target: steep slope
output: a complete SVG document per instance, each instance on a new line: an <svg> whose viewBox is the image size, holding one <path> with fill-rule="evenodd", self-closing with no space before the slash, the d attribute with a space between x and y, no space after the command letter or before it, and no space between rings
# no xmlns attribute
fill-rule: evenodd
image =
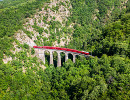
<svg viewBox="0 0 130 100"><path fill-rule="evenodd" d="M32 3L26 3L22 7L19 3L19 8L15 7L7 9L3 9L0 13L0 80L0 100L56 100L112 100L130 100L130 58L129 60L130 50L129 38L130 36L129 32L130 22L129 6L130 0L125 5L125 0L70 0L71 5L69 5L69 1L64 0L60 1L54 1L36 0ZM63 43L63 46L80 50L93 51L97 57L87 59L83 57L79 57L76 61L76 63L72 63L70 59L60 68L56 67L56 68L52 65L48 66L47 61L44 67L44 63L35 56L39 53L32 48L33 45L43 46L41 45L53 45L62 46L61 42L61 38L65 38L65 42L67 37L70 39L69 43ZM72 10L65 11L67 3ZM10 0L14 2L16 1L23 2L18 0ZM123 6L126 6L126 9L122 9ZM54 59L57 58L54 52ZM50 55L46 53L46 57ZM124 3L122 6L119 4ZM62 13L59 13L61 9Z"/></svg>
<svg viewBox="0 0 130 100"><path fill-rule="evenodd" d="M42 10L37 12L32 18L28 18L25 20L26 22L23 27L23 30L21 30L17 33L15 34L15 38L21 42L19 43L26 43L30 46L36 45L43 46L41 45L60 46L64 46L66 42L69 42L70 38L72 34L73 33L65 33L63 29L65 28L68 29L73 29L69 27L65 27L65 22L67 21L67 17L70 16L70 12L71 6L69 1L57 0L54 1L46 4L45 4L43 8L39 10ZM22 36L26 36L24 35L27 34L29 38Z"/></svg>
<svg viewBox="0 0 130 100"><path fill-rule="evenodd" d="M23 27L22 29L17 31L14 35L14 38L18 40L13 42L14 47L14 49L11 49L11 51L14 55L16 51L17 52L18 52L22 51L21 44L26 44L30 46L31 49L34 45L43 46L43 45L58 46L65 46L65 44L67 45L72 37L71 35L72 35L73 30L72 26L70 26L66 27L66 25L67 17L70 16L70 12L71 6L69 1L59 0L61 1L57 0L59 1L52 1L43 5L45 6L40 9L37 9L37 11L33 16L26 18L24 22ZM12 60L12 57L10 56L8 57L4 55L3 61L5 62L3 63L7 63L7 62ZM35 50L35 56L39 57L38 54L39 51ZM21 49L19 51L19 45ZM72 30L70 31L66 32L68 31L66 30ZM17 44L17 46L15 45L14 44Z"/></svg>

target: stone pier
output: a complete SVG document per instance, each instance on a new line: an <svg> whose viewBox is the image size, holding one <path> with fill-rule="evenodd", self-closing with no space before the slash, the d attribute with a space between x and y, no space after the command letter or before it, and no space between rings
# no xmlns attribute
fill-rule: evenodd
<svg viewBox="0 0 130 100"><path fill-rule="evenodd" d="M50 64L53 64L53 51L50 51Z"/></svg>
<svg viewBox="0 0 130 100"><path fill-rule="evenodd" d="M68 59L68 54L69 53L65 52L65 63Z"/></svg>
<svg viewBox="0 0 130 100"><path fill-rule="evenodd" d="M48 51L50 52L50 64L54 64L53 59L53 52L56 51L57 53L57 67L60 67L61 65L61 57L60 53L64 51L59 50L61 51L55 50L47 50ZM43 62L45 65L45 52L46 50L44 49L38 49L38 55L39 57ZM76 55L80 55L79 54L73 53L71 52L71 53L73 56L73 63L75 63ZM65 54L65 63L68 59L68 55L70 52L64 52Z"/></svg>
<svg viewBox="0 0 130 100"><path fill-rule="evenodd" d="M75 62L76 55L75 54L71 54L73 55L73 63L75 63Z"/></svg>
<svg viewBox="0 0 130 100"><path fill-rule="evenodd" d="M45 50L39 49L39 57L43 62L45 65Z"/></svg>
<svg viewBox="0 0 130 100"><path fill-rule="evenodd" d="M62 52L57 51L58 56L57 54L58 57L57 62L57 67L60 67L61 65L61 57L60 53Z"/></svg>

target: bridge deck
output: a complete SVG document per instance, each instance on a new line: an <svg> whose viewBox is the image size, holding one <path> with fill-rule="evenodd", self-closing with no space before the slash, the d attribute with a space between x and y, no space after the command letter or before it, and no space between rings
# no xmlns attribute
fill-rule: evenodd
<svg viewBox="0 0 130 100"><path fill-rule="evenodd" d="M71 52L82 54L87 55L89 55L89 52L80 51L73 49L65 48L57 47L45 46L40 46L42 47L37 46L33 46L33 48L37 48L46 49L50 49L59 50Z"/></svg>

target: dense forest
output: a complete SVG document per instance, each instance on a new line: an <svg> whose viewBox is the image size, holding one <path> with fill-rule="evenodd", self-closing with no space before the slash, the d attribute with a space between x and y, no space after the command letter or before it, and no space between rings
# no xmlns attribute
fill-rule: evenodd
<svg viewBox="0 0 130 100"><path fill-rule="evenodd" d="M59 68L52 65L48 65L48 61L45 62L46 70L40 67L44 63L34 56L35 52L33 48L31 48L26 44L20 44L18 40L15 39L14 35L19 29L23 29L23 24L25 23L25 19L29 17L33 17L36 11L40 11L45 3L51 2L47 0L4 0L0 2L0 66L0 100L98 100L129 100L130 98L130 1L124 0L70 0L70 4L72 5L71 14L64 23L66 24L62 31L66 33L66 35L72 33L72 38L70 42L63 47L92 52L93 57L86 58L82 56L76 59L76 63L73 63L71 59L66 62ZM53 33L50 35L51 40L44 39L44 44L46 45L53 46L52 42L56 39ZM18 47L23 50L14 54L10 51L14 48L12 43L15 41ZM49 27L50 31L56 28L61 26L59 22L50 21L51 27ZM4 55L8 56L12 56L12 60L5 64L3 61ZM37 30L41 34L44 29L37 27L36 23L34 23L33 28ZM42 45L43 43L40 44L40 38L44 38L40 36L38 41L36 41L37 45ZM73 23L73 30L66 28ZM25 30L27 35L31 38L31 33ZM44 21L48 24L46 16L44 17ZM54 34L58 35L62 34L60 32ZM65 5L62 0L60 4ZM56 10L59 8L57 7L52 10ZM56 57L54 54L54 60ZM64 55L61 56L64 58Z"/></svg>

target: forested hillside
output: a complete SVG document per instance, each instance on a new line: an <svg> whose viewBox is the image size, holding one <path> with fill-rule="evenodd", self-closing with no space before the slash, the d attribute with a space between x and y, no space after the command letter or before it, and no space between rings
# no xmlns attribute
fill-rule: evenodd
<svg viewBox="0 0 130 100"><path fill-rule="evenodd" d="M111 100L130 100L130 0L50 0L52 1L44 0L4 0L0 2L0 69L0 100L68 100ZM93 57L86 58L82 56L80 56L76 59L76 63L73 63L70 59L66 62L60 68L53 65L48 65L48 59L45 65L36 55L36 51L31 47L34 45L43 46L57 46L86 51L92 52ZM54 61L58 60L57 59L57 54L54 54ZM46 51L46 57L50 56ZM62 53L62 57L64 60L64 56Z"/></svg>

